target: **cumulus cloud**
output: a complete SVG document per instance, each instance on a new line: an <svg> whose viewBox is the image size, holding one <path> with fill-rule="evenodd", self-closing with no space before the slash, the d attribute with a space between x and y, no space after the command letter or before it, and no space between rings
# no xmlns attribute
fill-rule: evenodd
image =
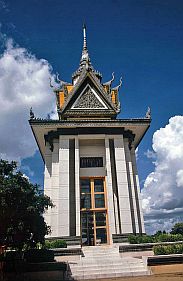
<svg viewBox="0 0 183 281"><path fill-rule="evenodd" d="M170 119L168 125L156 131L153 136L153 159L156 159L154 163L155 167L153 172L149 174L145 181L142 191L143 207L145 215L146 231L151 232L161 229L170 230L172 225L173 224L178 221L183 220L183 140L183 116L176 116L171 118Z"/></svg>
<svg viewBox="0 0 183 281"><path fill-rule="evenodd" d="M148 149L145 153L144 153L147 158L151 159L155 158L154 159L156 158L156 154L151 150Z"/></svg>
<svg viewBox="0 0 183 281"><path fill-rule="evenodd" d="M6 40L4 52L0 55L0 103L1 107L0 112L0 157L10 160L20 160L24 158L32 156L36 150L36 146L30 127L28 123L30 106L32 107L35 114L40 117L46 117L48 113L55 112L55 97L49 85L49 78L52 70L47 60L41 59L37 59L34 55L30 54L27 50L14 44L13 40L10 39Z"/></svg>

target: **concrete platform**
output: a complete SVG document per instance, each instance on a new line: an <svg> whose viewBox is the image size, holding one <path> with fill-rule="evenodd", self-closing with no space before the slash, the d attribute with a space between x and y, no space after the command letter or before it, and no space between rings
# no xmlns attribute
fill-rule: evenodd
<svg viewBox="0 0 183 281"><path fill-rule="evenodd" d="M67 280L81 280L111 278L117 278L131 276L146 276L150 274L150 272L147 267L145 262L140 258L128 257L124 257L120 256L119 252L119 248L115 246L95 246L93 247L83 247L84 256L77 259L72 260L72 259L68 260L68 269Z"/></svg>

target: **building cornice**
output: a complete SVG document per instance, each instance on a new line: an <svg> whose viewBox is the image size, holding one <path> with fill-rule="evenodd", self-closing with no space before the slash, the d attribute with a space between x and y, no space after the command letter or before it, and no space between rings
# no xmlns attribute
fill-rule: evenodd
<svg viewBox="0 0 183 281"><path fill-rule="evenodd" d="M102 119L98 120L96 119L68 120L54 120L48 119L50 120L38 118L34 118L29 120L30 125L54 125L58 126L58 125L66 127L79 126L84 126L86 123L88 127L88 123L91 127L98 125L97 124L100 126L101 124L103 127L104 123L106 125L108 124L109 126L126 124L141 124L139 123L145 124L149 124L151 123L151 119L147 118L140 118L120 119Z"/></svg>

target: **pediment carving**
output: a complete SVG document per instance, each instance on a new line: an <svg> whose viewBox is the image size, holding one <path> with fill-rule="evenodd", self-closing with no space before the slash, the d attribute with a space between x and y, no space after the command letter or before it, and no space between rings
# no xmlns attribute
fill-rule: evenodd
<svg viewBox="0 0 183 281"><path fill-rule="evenodd" d="M76 100L73 105L71 109L107 109L108 107L106 105L95 91L94 91L88 84L83 91Z"/></svg>

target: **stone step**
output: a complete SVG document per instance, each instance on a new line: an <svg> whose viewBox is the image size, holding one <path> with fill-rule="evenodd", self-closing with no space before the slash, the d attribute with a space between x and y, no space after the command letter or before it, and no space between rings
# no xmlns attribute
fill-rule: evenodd
<svg viewBox="0 0 183 281"><path fill-rule="evenodd" d="M96 248L88 249L82 248L83 252L119 252L119 251L118 247L113 248L115 247L107 248L98 248L100 247Z"/></svg>
<svg viewBox="0 0 183 281"><path fill-rule="evenodd" d="M71 279L72 281L74 276L74 280L84 280L91 279L114 278L118 277L139 276L149 275L149 272L145 270L143 271L128 271L118 272L104 273L95 273L97 274L92 273L91 275L88 273L84 273L80 275L77 275L71 276Z"/></svg>
<svg viewBox="0 0 183 281"><path fill-rule="evenodd" d="M87 263L83 264L85 263L72 264L72 266L70 263L70 268L72 272L81 271L103 271L103 270L111 272L111 270L128 270L126 269L132 270L130 269L137 270L143 270L147 267L142 263L144 262L134 263L121 263L121 261L117 262L119 263L113 263L107 264L103 263L105 264Z"/></svg>
<svg viewBox="0 0 183 281"><path fill-rule="evenodd" d="M98 257L105 256L111 256L111 255L115 256L119 256L119 253L112 253L114 252L109 253L103 252L105 253L83 253L85 257L96 256L100 256Z"/></svg>
<svg viewBox="0 0 183 281"><path fill-rule="evenodd" d="M119 255L119 251L112 251L108 252L104 251L96 252L87 252L83 251L84 256L88 256L95 255L93 256L102 255Z"/></svg>
<svg viewBox="0 0 183 281"><path fill-rule="evenodd" d="M92 267L98 266L102 267L119 266L132 266L130 267L137 266L146 266L143 262L135 263L122 262L119 260L120 261L113 262L111 261L107 263L103 262L105 263L98 263L89 261L85 262L80 262L76 264L70 264L70 267L74 268L77 267L90 267L94 266Z"/></svg>
<svg viewBox="0 0 183 281"><path fill-rule="evenodd" d="M86 268L91 267L96 267L105 268L110 266L114 267L115 266L119 266L123 267L128 266L138 267L140 266L144 267L144 266L143 262L139 263L130 263L126 262L124 263L120 261L114 263L113 262L101 264L88 262L84 263L70 264L70 268L74 268L81 267L85 268L86 266Z"/></svg>
<svg viewBox="0 0 183 281"><path fill-rule="evenodd" d="M129 276L149 275L148 269L141 259L130 257L120 257L119 253L119 249L116 247L110 247L102 248L98 247L94 248L84 248L83 250L84 256L77 262L69 263L71 277L75 280L93 279L104 278L111 278Z"/></svg>
<svg viewBox="0 0 183 281"><path fill-rule="evenodd" d="M122 258L118 257L111 258L105 257L104 259L104 256L101 260L101 258L97 258L85 259L84 258L77 262L82 263L94 263L101 264L99 263L104 264L105 262L108 263L114 263L118 262L123 263L128 263L135 264L140 262L143 263L142 260L136 261L131 260L127 261L128 260L123 260Z"/></svg>
<svg viewBox="0 0 183 281"><path fill-rule="evenodd" d="M143 267L129 267L125 266L127 267L111 267L110 269L108 268L102 268L98 267L94 268L84 268L86 269L81 268L75 269L71 269L72 274L75 275L76 273L76 275L80 273L86 273L86 272L91 274L96 273L100 273L102 272L107 274L108 273L114 272L133 271L143 271L146 269Z"/></svg>
<svg viewBox="0 0 183 281"><path fill-rule="evenodd" d="M71 267L73 264L73 266L78 265L82 266L85 265L95 265L95 264L99 266L100 265L107 265L107 266L112 264L112 265L116 264L125 265L125 264L132 265L132 266L138 264L138 265L142 264L143 266L143 262L142 261L136 262L124 261L120 259L112 260L106 260L104 258L102 262L101 259L98 263L96 260L86 260L82 261L84 260L79 261L76 263L71 263Z"/></svg>

